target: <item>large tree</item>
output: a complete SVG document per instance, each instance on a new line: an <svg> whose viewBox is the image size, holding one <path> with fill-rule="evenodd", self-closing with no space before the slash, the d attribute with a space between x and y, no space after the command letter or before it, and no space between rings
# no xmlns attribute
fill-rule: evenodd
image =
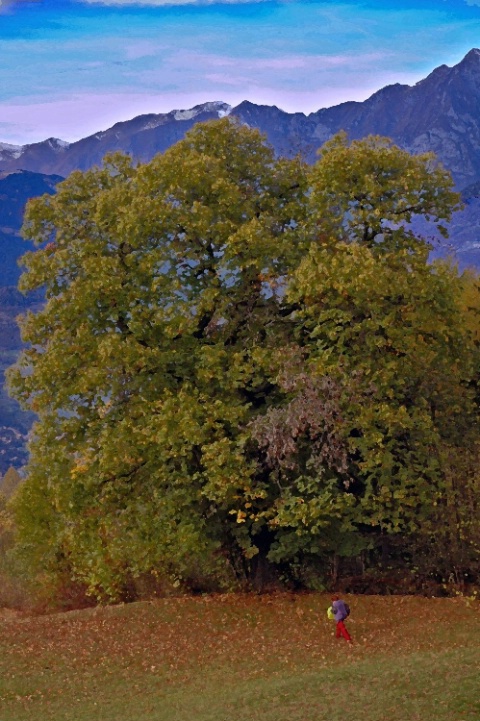
<svg viewBox="0 0 480 721"><path fill-rule="evenodd" d="M192 129L184 140L148 164L135 167L123 156L111 157L102 169L74 173L59 187L57 195L32 201L26 216L25 235L44 247L24 258L23 290L45 287L47 301L41 313L27 315L22 322L23 340L29 344L10 379L17 396L38 414L32 442L27 485L51 496L51 505L63 520L54 526L59 537L49 546L54 564L61 553L79 577L111 594L125 569L134 574L155 568L181 574L214 557L214 550L239 543L236 510L240 503L264 493L252 485L252 464L242 451L240 433L254 410L266 402L269 346L276 342L281 296L278 283L297 263L300 251L294 224L302 220L306 185L305 168L300 161L276 160L258 132L225 120Z"/></svg>
<svg viewBox="0 0 480 721"><path fill-rule="evenodd" d="M149 571L182 579L209 574L224 583L237 576L262 575L271 561L293 576L305 577L303 569L333 551L354 552L363 544L365 525L388 534L411 527L431 488L440 489L438 443L453 439L459 419L474 417L474 392L468 384L472 362L471 347L463 344L462 327L457 327L457 281L455 272L427 265L428 246L409 226L416 213L442 224L457 202L449 176L426 155L413 158L384 139L373 138L349 144L343 135L328 143L312 170L298 160L277 160L258 132L227 119L194 127L181 142L148 164L135 166L125 156L111 156L100 169L70 175L54 195L30 202L23 231L40 249L25 256L22 290L46 289L46 307L22 320L23 339L28 345L9 378L15 396L37 413L27 478L17 502L20 537L28 544L37 535L35 553L49 569L64 569L102 595L118 596L130 578Z"/></svg>

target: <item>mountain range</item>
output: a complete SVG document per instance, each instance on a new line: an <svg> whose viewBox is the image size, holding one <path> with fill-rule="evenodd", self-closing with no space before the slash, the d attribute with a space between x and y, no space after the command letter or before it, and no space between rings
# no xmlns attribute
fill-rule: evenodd
<svg viewBox="0 0 480 721"><path fill-rule="evenodd" d="M53 193L58 182L75 169L85 170L100 164L105 153L121 150L141 162L146 162L182 138L195 123L229 115L263 132L278 155L290 157L301 153L310 163L314 161L319 148L338 131L345 130L352 140L371 134L386 136L411 153L434 151L443 165L451 171L457 189L461 191L465 207L456 214L451 224L449 245L439 249L440 254L454 253L461 267L471 265L480 270L480 49L473 49L453 68L442 64L414 86L395 84L382 88L363 102L347 102L311 113L288 113L274 106L258 105L245 101L234 107L219 101L206 103L187 110L173 110L169 113L141 115L71 144L53 137L39 143L17 146L0 142L0 374L22 346L13 319L23 308L42 302L39 298L24 299L14 288L19 276L18 257L28 248L18 235L26 199L45 193ZM22 444L30 419L16 410L5 394L0 393L0 474L10 465L18 465L24 457Z"/></svg>
<svg viewBox="0 0 480 721"><path fill-rule="evenodd" d="M331 136L342 129L352 138L360 138L372 133L391 137L400 146L414 153L432 150L452 173L460 189L480 180L480 49L472 49L459 64L451 68L443 64L414 86L395 84L381 89L364 102L347 102L309 114L284 112L277 107L258 105L245 101L233 108L222 102L209 102L189 110L174 110L168 113L142 115L70 144L54 138L23 146L0 144L0 171L22 170L66 176L74 169L85 170L95 164L100 164L105 153L115 150L125 151L141 161L147 161L180 139L194 123L229 114L264 132L279 155L291 156L300 152L313 161L319 147Z"/></svg>

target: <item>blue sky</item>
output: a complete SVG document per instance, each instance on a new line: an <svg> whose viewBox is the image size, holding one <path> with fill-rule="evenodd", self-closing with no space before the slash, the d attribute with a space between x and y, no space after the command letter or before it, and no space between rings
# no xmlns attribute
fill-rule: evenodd
<svg viewBox="0 0 480 721"><path fill-rule="evenodd" d="M294 111L310 112L348 100L363 100L383 86L396 82L414 84L440 64L455 65L473 47L480 47L480 0L367 0L358 3L347 0L252 0L211 2L195 0L146 0L142 3L125 0L0 0L0 141L17 144L39 141L53 135L70 142L142 113L189 108L199 103L220 99L234 105L245 99Z"/></svg>

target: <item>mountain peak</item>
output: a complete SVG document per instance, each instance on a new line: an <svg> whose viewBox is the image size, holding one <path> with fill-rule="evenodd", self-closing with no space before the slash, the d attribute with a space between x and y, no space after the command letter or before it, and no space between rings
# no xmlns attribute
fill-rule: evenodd
<svg viewBox="0 0 480 721"><path fill-rule="evenodd" d="M221 101L213 101L194 106L193 108L185 110L178 110L171 111L175 120L190 120L202 113L214 113L218 114L218 117L223 117L231 113L231 106Z"/></svg>
<svg viewBox="0 0 480 721"><path fill-rule="evenodd" d="M70 144L70 143L61 139L53 137L49 137L46 141L51 148L56 150L68 148Z"/></svg>
<svg viewBox="0 0 480 721"><path fill-rule="evenodd" d="M458 64L462 66L469 65L476 65L476 66L480 65L480 49L474 48L467 53L463 59L463 60Z"/></svg>
<svg viewBox="0 0 480 721"><path fill-rule="evenodd" d="M423 90L424 88L431 87L433 83L437 85L448 82L455 78L461 81L468 77L473 78L474 82L477 83L477 77L480 77L480 49L472 48L464 57L460 62L453 66L443 64L437 67L426 77L416 83L414 87Z"/></svg>

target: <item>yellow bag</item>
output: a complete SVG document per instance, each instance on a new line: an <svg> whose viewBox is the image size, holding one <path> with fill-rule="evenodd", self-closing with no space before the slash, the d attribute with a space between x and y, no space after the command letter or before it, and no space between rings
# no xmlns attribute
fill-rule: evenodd
<svg viewBox="0 0 480 721"><path fill-rule="evenodd" d="M334 620L335 618L335 617L332 606L327 609L327 616L329 620Z"/></svg>

